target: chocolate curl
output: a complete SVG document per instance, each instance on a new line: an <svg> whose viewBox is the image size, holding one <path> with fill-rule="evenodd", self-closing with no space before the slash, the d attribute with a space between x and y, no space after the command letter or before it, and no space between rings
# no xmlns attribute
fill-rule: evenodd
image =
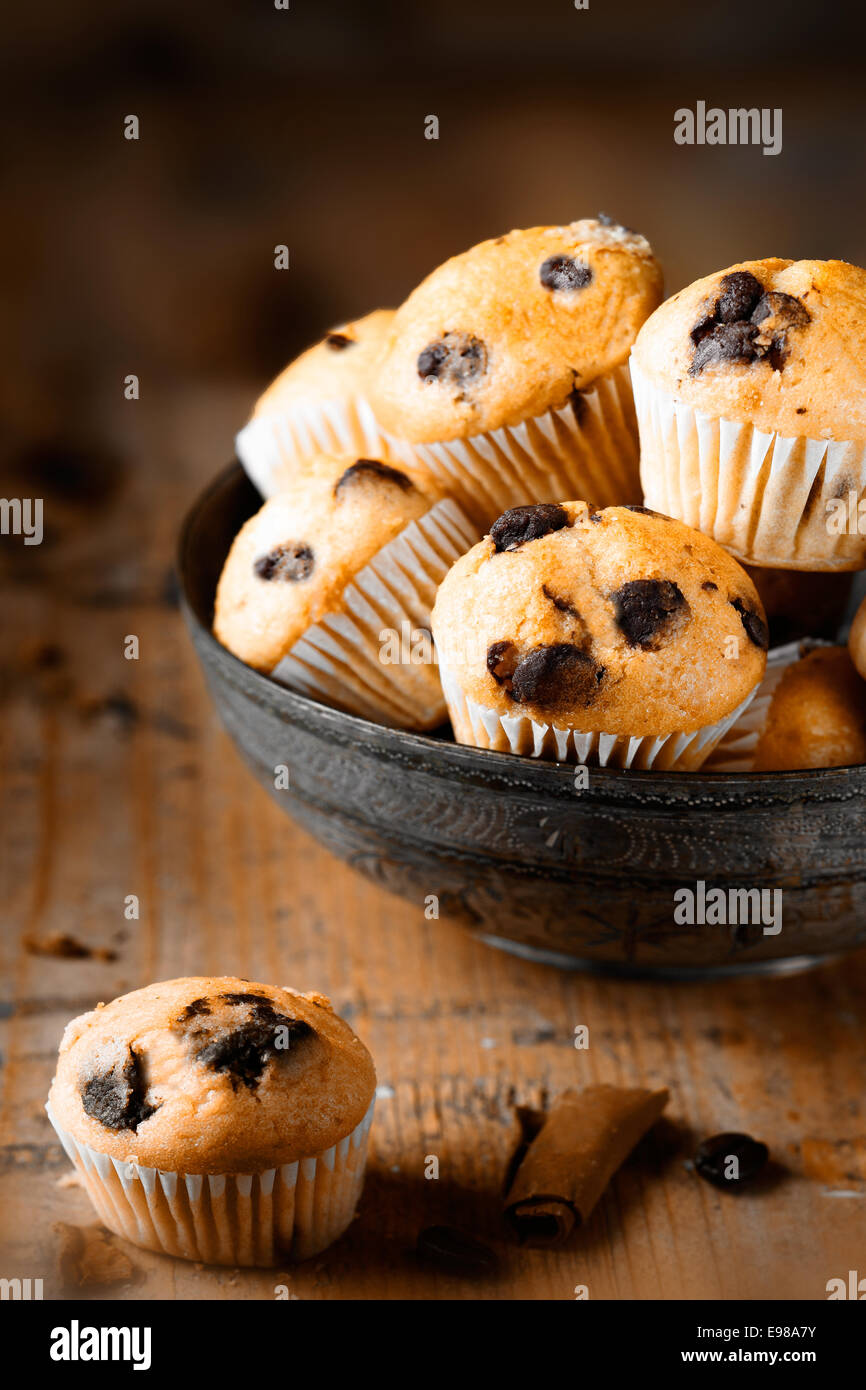
<svg viewBox="0 0 866 1390"><path fill-rule="evenodd" d="M565 1242L576 1225L586 1222L612 1177L639 1140L660 1117L669 1099L668 1090L623 1089L599 1084L580 1092L565 1090L554 1103L536 1137L529 1146L512 1181L505 1200L505 1214L522 1244L554 1246Z"/></svg>

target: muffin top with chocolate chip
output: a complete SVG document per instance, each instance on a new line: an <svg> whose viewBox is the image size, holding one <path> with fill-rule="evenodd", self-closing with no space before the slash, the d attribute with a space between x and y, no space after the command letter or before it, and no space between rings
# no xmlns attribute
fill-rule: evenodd
<svg viewBox="0 0 866 1390"><path fill-rule="evenodd" d="M863 441L866 437L866 270L841 261L792 261L774 258L745 262L695 282L665 302L642 327L634 347L633 363L654 386L713 416L754 424L758 429L784 436Z"/></svg>
<svg viewBox="0 0 866 1390"><path fill-rule="evenodd" d="M239 532L228 555L217 589L213 632L228 649L254 668L270 672L309 626L340 607L342 594L361 568L411 523L426 514L438 499L436 486L430 477L417 468L396 467L375 459L321 456L311 461L286 489L267 501Z"/></svg>
<svg viewBox="0 0 866 1390"><path fill-rule="evenodd" d="M133 1156L140 1165L190 1174L257 1172L321 1152L350 1133L366 1114L375 1088L375 1071L368 1051L322 995L250 982L236 977L191 977L154 984L123 996L71 1021L64 1032L49 1100L57 1122L78 1141L119 1160Z"/></svg>
<svg viewBox="0 0 866 1390"><path fill-rule="evenodd" d="M366 394L371 371L377 360L393 317L393 310L375 310L359 320L344 324L330 331L323 339L290 363L259 398L253 412L254 416L277 415L296 402L319 401Z"/></svg>
<svg viewBox="0 0 866 1390"><path fill-rule="evenodd" d="M639 327L660 301L663 277L646 239L607 220L585 220L566 225L513 231L450 259L424 279L395 314L370 396L377 417L386 429L413 442L448 440L516 424L566 404L572 393L589 387L596 378L625 362Z"/></svg>
<svg viewBox="0 0 866 1390"><path fill-rule="evenodd" d="M643 736L692 731L723 718L741 704L763 677L768 633L757 592L743 569L714 541L679 522L639 508L617 507L597 510L580 501L516 508L500 517L486 537L456 563L439 589L432 626L441 662L469 699L501 715L530 717L540 723L584 731Z"/></svg>

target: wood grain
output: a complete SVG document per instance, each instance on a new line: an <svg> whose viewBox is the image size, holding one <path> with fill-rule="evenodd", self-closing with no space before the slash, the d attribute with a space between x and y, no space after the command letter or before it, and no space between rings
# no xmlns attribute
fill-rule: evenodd
<svg viewBox="0 0 866 1390"><path fill-rule="evenodd" d="M105 426L118 460L102 495L45 486L46 542L36 549L4 537L3 574L8 591L2 669L3 1129L0 1151L1 1275L44 1279L45 1297L272 1298L279 1283L301 1298L423 1298L571 1299L581 1283L593 1298L823 1298L827 1280L864 1267L866 1223L866 1119L864 1115L866 953L797 977L675 985L601 980L557 972L494 951L351 873L294 826L248 775L215 720L168 584L174 539L183 509L230 452L231 431L249 396L241 384L118 406ZM42 1111L62 1027L75 1013L149 981L189 973L232 973L326 992L372 1049L381 1085L367 1185L357 1219L339 1245L305 1266L275 1271L214 1271L125 1247L136 1274L112 1285L76 1287L68 1258L61 1269L63 1226L95 1224L83 1191L62 1181L69 1168ZM514 1139L513 1104L540 1104L548 1093L597 1081L671 1088L669 1115L620 1171L585 1229L561 1252L523 1250L510 1243L500 1221L502 1179ZM725 1129L744 1129L769 1143L776 1167L765 1183L735 1199L704 1184L687 1165L699 1138ZM499 1272L479 1282L427 1267L413 1253L418 1230L442 1222L471 1231L499 1252ZM33 955L22 944L59 931L117 953L113 961ZM139 636L140 660L123 660L125 635ZM128 894L140 898L140 920L123 917ZM572 1045L579 1023L591 1030L588 1051ZM439 1180L423 1177L428 1155L439 1157Z"/></svg>

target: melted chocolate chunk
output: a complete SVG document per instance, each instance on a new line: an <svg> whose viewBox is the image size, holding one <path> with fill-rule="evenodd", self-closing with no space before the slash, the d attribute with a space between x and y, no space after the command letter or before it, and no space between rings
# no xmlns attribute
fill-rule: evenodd
<svg viewBox="0 0 866 1390"><path fill-rule="evenodd" d="M730 362L748 363L766 360L774 370L782 370L788 355L787 330L810 323L810 314L796 297L776 291L765 291L756 278L748 272L732 272L720 280L720 296L713 311L694 326L690 334L695 350L689 373L696 376L708 365Z"/></svg>
<svg viewBox="0 0 866 1390"><path fill-rule="evenodd" d="M199 1017L210 1015L211 1011L210 1001L205 998L199 998L189 1003L178 1018L180 1023Z"/></svg>
<svg viewBox="0 0 866 1390"><path fill-rule="evenodd" d="M762 285L751 272L740 271L730 273L722 277L719 286L721 293L715 312L716 321L725 324L731 324L749 318L764 293Z"/></svg>
<svg viewBox="0 0 866 1390"><path fill-rule="evenodd" d="M623 504L623 509L639 514L662 519L667 519L661 514L654 510L638 504Z"/></svg>
<svg viewBox="0 0 866 1390"><path fill-rule="evenodd" d="M448 332L439 340L430 344L422 350L417 359L418 376L425 381L432 379L441 382L449 382L461 386L473 381L487 370L487 354L484 342L464 332Z"/></svg>
<svg viewBox="0 0 866 1390"><path fill-rule="evenodd" d="M717 324L703 336L697 344L690 370L691 374L697 375L708 365L719 363L752 362L760 355L755 343L758 333L757 328L750 323Z"/></svg>
<svg viewBox="0 0 866 1390"><path fill-rule="evenodd" d="M673 639L691 615L689 604L674 581L646 579L628 582L611 595L615 608L615 619L630 646L657 651L664 643Z"/></svg>
<svg viewBox="0 0 866 1390"><path fill-rule="evenodd" d="M511 694L516 701L535 705L543 709L570 708L590 705L597 695L599 686L605 675L605 669L578 647L568 642L533 648L518 664L513 674Z"/></svg>
<svg viewBox="0 0 866 1390"><path fill-rule="evenodd" d="M546 289L572 291L582 289L590 283L593 277L592 269L587 265L563 254L548 257L540 267L539 276L541 283Z"/></svg>
<svg viewBox="0 0 866 1390"><path fill-rule="evenodd" d="M704 591L717 591L719 586L712 581L704 581L701 586Z"/></svg>
<svg viewBox="0 0 866 1390"><path fill-rule="evenodd" d="M490 532L497 553L518 548L525 543L542 537L570 525L568 514L559 504L542 503L516 507L505 512L492 525Z"/></svg>
<svg viewBox="0 0 866 1390"><path fill-rule="evenodd" d="M598 212L596 219L601 225L611 228L617 228L633 235L637 234L634 229L623 224L617 219L604 212Z"/></svg>
<svg viewBox="0 0 866 1390"><path fill-rule="evenodd" d="M250 1090L256 1087L269 1060L280 1051L286 1051L298 1040L312 1035L314 1030L305 1021L291 1018L276 1011L270 1001L262 996L247 994L227 994L220 997L229 1004L250 1006L251 1018L233 1028L217 1033L195 1052L196 1059L214 1071L228 1073L233 1089L242 1084ZM287 1031L288 1048L277 1048L276 1031L283 1028Z"/></svg>
<svg viewBox="0 0 866 1390"><path fill-rule="evenodd" d="M747 606L742 599L736 597L729 600L732 606L739 613L744 628L751 642L760 649L766 651L768 647L768 631L765 623L758 613Z"/></svg>
<svg viewBox="0 0 866 1390"><path fill-rule="evenodd" d="M304 542L288 542L274 548L270 552L254 561L253 568L256 575L265 581L298 582L306 580L313 571L315 561L312 549Z"/></svg>
<svg viewBox="0 0 866 1390"><path fill-rule="evenodd" d="M340 351L354 344L356 340L349 336L338 331L331 331L326 336L325 341L328 347L334 350Z"/></svg>
<svg viewBox="0 0 866 1390"><path fill-rule="evenodd" d="M358 459L355 463L346 468L334 487L334 496L339 499L349 490L357 484L367 481L381 482L396 486L404 491L412 490L414 485L408 476L399 470L374 459Z"/></svg>
<svg viewBox="0 0 866 1390"><path fill-rule="evenodd" d="M488 648L486 659L487 669L499 685L504 686L510 694L511 688L511 682L518 660L516 650L513 643L507 640L502 640L494 643Z"/></svg>
<svg viewBox="0 0 866 1390"><path fill-rule="evenodd" d="M86 1113L108 1129L136 1131L138 1126L154 1114L157 1108L146 1101L146 1085L142 1074L141 1059L130 1046L125 1063L118 1063L108 1071L92 1076L84 1083L81 1093L83 1107Z"/></svg>

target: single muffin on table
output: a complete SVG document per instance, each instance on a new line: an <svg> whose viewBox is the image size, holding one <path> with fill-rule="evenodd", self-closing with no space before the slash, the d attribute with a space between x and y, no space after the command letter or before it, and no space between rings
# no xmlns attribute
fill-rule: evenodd
<svg viewBox="0 0 866 1390"><path fill-rule="evenodd" d="M605 218L515 231L485 242L445 262L414 290L395 314L370 387L373 412L386 431L388 448L429 468L483 528L510 505L592 494L601 503L640 501L637 432L628 367L629 352L639 328L661 300L662 272L645 238Z"/></svg>
<svg viewBox="0 0 866 1390"><path fill-rule="evenodd" d="M678 522L639 507L593 508L583 501L518 507L500 517L486 537L455 564L439 590L432 620L443 686L457 741L477 746L563 761L680 771L697 769L750 700L765 673L767 638L765 618L756 590L740 565L713 541Z"/></svg>
<svg viewBox="0 0 866 1390"><path fill-rule="evenodd" d="M65 1030L46 1110L104 1225L138 1245L188 1259L227 1265L271 1265L316 1254L339 1237L351 1220L361 1191L376 1075L369 1052L323 996L226 977L191 977L150 985L74 1019Z"/></svg>
<svg viewBox="0 0 866 1390"><path fill-rule="evenodd" d="M853 570L866 566L866 535L849 522L866 488L866 271L842 261L768 259L745 262L697 281L664 303L641 328L630 360L641 439L641 472L645 502L703 531L748 564L790 570Z"/></svg>
<svg viewBox="0 0 866 1390"><path fill-rule="evenodd" d="M265 499L289 485L306 462L320 453L386 456L382 433L374 418L368 401L370 376L379 355L394 312L390 310L379 310L329 331L322 340L289 364L257 401L252 417L236 438L236 452L247 473Z"/></svg>
<svg viewBox="0 0 866 1390"><path fill-rule="evenodd" d="M445 708L433 654L429 625L436 589L453 563L479 535L454 501L440 497L434 480L423 471L367 458L319 456L309 463L285 490L270 500L242 527L229 552L217 588L213 631L224 646L249 665L306 695L371 720L401 728L430 729L444 720Z"/></svg>
<svg viewBox="0 0 866 1390"><path fill-rule="evenodd" d="M731 772L770 772L850 766L866 763L866 682L859 676L848 650L843 646L802 642L779 648L769 654L766 676L750 706L727 733L712 755L708 770Z"/></svg>

